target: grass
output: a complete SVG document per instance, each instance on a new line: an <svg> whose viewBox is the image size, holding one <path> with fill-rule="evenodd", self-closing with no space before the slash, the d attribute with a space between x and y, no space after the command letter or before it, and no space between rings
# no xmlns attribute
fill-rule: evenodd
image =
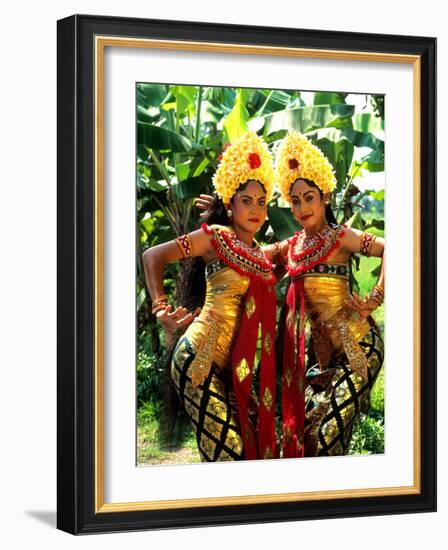
<svg viewBox="0 0 448 550"><path fill-rule="evenodd" d="M151 402L147 402L140 407L137 414L137 462L139 465L154 464L160 464L189 463L200 462L200 457L197 448L196 438L190 426L181 422L180 430L176 435L176 442L166 440L162 434L159 423L160 413L160 407Z"/></svg>

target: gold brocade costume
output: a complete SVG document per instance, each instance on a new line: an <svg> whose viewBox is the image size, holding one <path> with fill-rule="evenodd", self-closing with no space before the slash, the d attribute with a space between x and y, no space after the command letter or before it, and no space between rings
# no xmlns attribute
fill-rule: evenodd
<svg viewBox="0 0 448 550"><path fill-rule="evenodd" d="M317 272L303 274L304 280L305 304L305 312L311 323L311 332L315 350L321 369L326 368L334 351L345 351L352 370L356 372L365 378L367 374L367 361L363 352L358 343L370 330L370 325L368 321L346 306L345 302L350 296L350 290L347 276L341 275ZM323 265L346 267L346 264L318 264Z"/></svg>
<svg viewBox="0 0 448 550"><path fill-rule="evenodd" d="M346 454L350 443L354 423L360 412L368 407L370 391L375 382L383 362L384 346L379 331L372 318L361 318L358 313L348 308L344 303L350 294L348 279L348 266L344 264L333 264L321 262L311 271L300 276L304 278L304 299L305 313L311 325L311 344L319 364L307 370L305 448L306 456Z"/></svg>
<svg viewBox="0 0 448 550"><path fill-rule="evenodd" d="M179 341L174 352L171 371L172 379L185 410L196 432L198 448L203 461L222 461L241 460L243 456L243 445L239 425L236 403L231 387L230 356L242 312L245 296L249 286L249 277L241 275L218 260L214 260L206 266L206 297L201 313L189 327Z"/></svg>
<svg viewBox="0 0 448 550"><path fill-rule="evenodd" d="M244 300L250 281L249 277L241 275L231 268L223 266L222 262L215 260L206 266L207 278L207 285L205 302L200 314L188 328L185 334L196 349L206 345L206 340L213 341L213 349L209 349L207 360L212 360L221 368L227 367L229 362L229 352L232 348L242 311Z"/></svg>

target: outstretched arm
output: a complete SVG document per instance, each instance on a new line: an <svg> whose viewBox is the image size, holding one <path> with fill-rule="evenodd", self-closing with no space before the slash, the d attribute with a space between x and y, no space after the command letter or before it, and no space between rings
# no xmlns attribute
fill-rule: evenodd
<svg viewBox="0 0 448 550"><path fill-rule="evenodd" d="M172 306L168 304L168 296L164 293L163 276L165 264L183 259L187 256L202 256L211 250L210 237L201 229L177 239L167 242L148 249L142 255L147 287L152 301L152 310L162 325L167 335L167 343L170 344L174 331L180 327L190 324L197 312L189 313L186 308L180 306L173 311Z"/></svg>

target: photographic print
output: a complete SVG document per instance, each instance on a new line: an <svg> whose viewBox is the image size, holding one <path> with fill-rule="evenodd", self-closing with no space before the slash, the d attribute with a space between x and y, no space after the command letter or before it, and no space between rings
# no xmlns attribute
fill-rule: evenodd
<svg viewBox="0 0 448 550"><path fill-rule="evenodd" d="M384 454L384 258L385 144L383 95L327 91L256 89L138 82L136 86L137 156L136 170L137 226L137 465L184 464L196 462Z"/></svg>

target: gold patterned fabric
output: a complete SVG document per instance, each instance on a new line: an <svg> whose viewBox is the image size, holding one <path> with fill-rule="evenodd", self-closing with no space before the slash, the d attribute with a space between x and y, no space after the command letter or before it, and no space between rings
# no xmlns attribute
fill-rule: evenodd
<svg viewBox="0 0 448 550"><path fill-rule="evenodd" d="M332 355L336 352L345 352L352 369L363 377L367 377L367 361L364 353L358 343L370 331L370 325L367 320L360 317L358 313L348 308L345 304L350 295L348 277L334 274L314 272L302 274L304 278L305 312L311 323L311 333L316 354L322 370L326 368Z"/></svg>
<svg viewBox="0 0 448 550"><path fill-rule="evenodd" d="M198 318L188 327L185 334L197 350L208 349L203 360L208 362L208 368L213 360L221 368L229 367L230 361L229 353L233 346L243 307L245 296L250 283L249 277L241 275L231 268L223 267L217 262L211 262L220 268L214 273L212 269L208 269L207 283L205 303ZM209 346L212 339L214 344Z"/></svg>
<svg viewBox="0 0 448 550"><path fill-rule="evenodd" d="M227 461L240 460L244 458L242 440L237 411L235 396L231 388L231 369L222 370L213 362L204 380L195 387L192 382L192 364L195 358L197 351L191 341L183 334L176 347L171 365L171 376L183 407L194 428L200 456L203 461ZM255 396L251 395L249 406L249 420L255 427L257 420L258 403Z"/></svg>
<svg viewBox="0 0 448 550"><path fill-rule="evenodd" d="M244 309L245 298L250 282L249 278L226 266L218 259L206 265L207 285L205 302L200 314L187 329L175 348L171 368L171 375L179 397L195 431L198 447L202 460L207 461L243 460L243 446L239 423L235 396L232 390L230 356ZM250 420L255 426L257 406L255 398L251 396ZM241 373L245 370L242 364Z"/></svg>
<svg viewBox="0 0 448 550"><path fill-rule="evenodd" d="M333 356L331 362L323 372L317 367L310 368L307 373L306 404L305 444L305 456L319 456L342 455L347 454L355 421L361 411L366 413L368 409L370 392L382 367L384 355L384 345L379 330L373 323L368 332L359 343L367 361L367 376L363 377L353 371L348 363L344 354Z"/></svg>

